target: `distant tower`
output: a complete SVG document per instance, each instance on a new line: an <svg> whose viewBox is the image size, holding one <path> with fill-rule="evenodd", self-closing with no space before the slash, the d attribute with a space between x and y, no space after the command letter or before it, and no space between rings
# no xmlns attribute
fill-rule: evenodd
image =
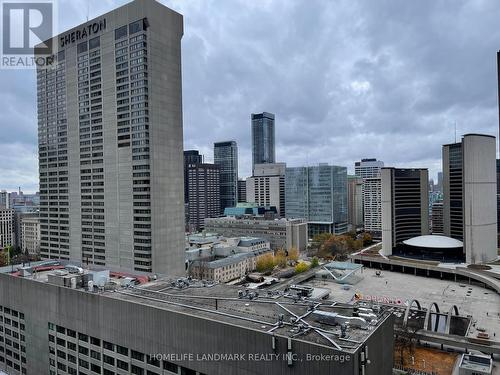
<svg viewBox="0 0 500 375"><path fill-rule="evenodd" d="M235 207L238 199L238 150L236 141L225 141L223 142L218 142L214 143L214 164L220 165L220 197L221 213L223 213L226 207Z"/></svg>
<svg viewBox="0 0 500 375"><path fill-rule="evenodd" d="M252 129L252 145L253 167L257 164L275 163L275 114L264 112L263 113L251 115Z"/></svg>

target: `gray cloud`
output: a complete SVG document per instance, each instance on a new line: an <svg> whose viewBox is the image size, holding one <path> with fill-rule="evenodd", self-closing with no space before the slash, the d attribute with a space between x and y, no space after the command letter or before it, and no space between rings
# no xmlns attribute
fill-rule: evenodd
<svg viewBox="0 0 500 375"><path fill-rule="evenodd" d="M388 165L428 167L433 176L440 167L441 145L453 141L455 121L459 135L469 132L499 133L496 93L496 52L500 47L500 6L496 1L428 0L415 2L385 1L319 1L266 0L255 2L240 0L164 0L165 4L184 14L185 30L183 41L183 87L185 148L198 148L211 162L213 141L237 139L240 150L240 176L249 176L251 167L250 112L268 111L276 113L278 159L293 166L325 162L348 166L352 171L354 161L363 157L378 157ZM10 161L0 166L0 187L28 186L37 189L35 91L33 75L25 72L4 72L0 73L2 109L0 124L0 159ZM84 21L87 15L87 1L63 0L60 5L62 30ZM91 18L126 2L92 0L90 7ZM17 159L11 155L23 154Z"/></svg>

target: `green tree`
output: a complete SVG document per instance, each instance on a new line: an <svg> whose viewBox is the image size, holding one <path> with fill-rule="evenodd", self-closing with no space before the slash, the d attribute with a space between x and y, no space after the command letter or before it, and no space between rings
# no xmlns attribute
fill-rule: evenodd
<svg viewBox="0 0 500 375"><path fill-rule="evenodd" d="M314 268L318 267L319 265L319 261L317 257L313 257L311 263L311 267Z"/></svg>

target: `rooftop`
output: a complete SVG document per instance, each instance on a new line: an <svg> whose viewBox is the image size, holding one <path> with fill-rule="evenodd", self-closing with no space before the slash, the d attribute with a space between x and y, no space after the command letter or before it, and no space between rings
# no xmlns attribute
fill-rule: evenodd
<svg viewBox="0 0 500 375"><path fill-rule="evenodd" d="M280 291L249 290L242 287L207 282L188 278L176 279L161 277L155 280L151 277L141 276L134 280L130 277L124 278L111 271L112 277L108 283L101 287L79 284L74 288L86 293L98 294L103 297L124 300L206 319L219 321L253 330L274 334L350 353L354 353L391 314L385 308L369 311L366 318L359 318L356 305L323 300L311 297L303 296L293 288ZM54 276L59 268L65 266L50 262L54 265L37 265L45 270L37 272L37 277L29 275L24 278L36 282L48 283L49 275ZM11 277L23 277L16 268ZM340 322L345 323L346 331L342 332ZM51 267L56 268L51 270L46 269Z"/></svg>
<svg viewBox="0 0 500 375"><path fill-rule="evenodd" d="M463 243L460 241L447 236L439 235L424 235L422 236L414 237L403 242L405 245L417 247L430 248L436 248L443 249L450 248L450 249L463 247Z"/></svg>

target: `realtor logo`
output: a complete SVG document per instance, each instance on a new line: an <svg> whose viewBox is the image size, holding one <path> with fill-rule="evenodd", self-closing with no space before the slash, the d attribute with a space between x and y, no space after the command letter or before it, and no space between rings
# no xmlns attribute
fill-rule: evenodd
<svg viewBox="0 0 500 375"><path fill-rule="evenodd" d="M19 69L34 68L36 65L45 64L48 58L54 55L52 42L48 40L54 36L56 30L55 25L57 17L55 10L56 7L55 0L32 0L28 1L12 0L1 0L1 68L10 69L14 68ZM36 47L36 57L35 58L35 45Z"/></svg>

